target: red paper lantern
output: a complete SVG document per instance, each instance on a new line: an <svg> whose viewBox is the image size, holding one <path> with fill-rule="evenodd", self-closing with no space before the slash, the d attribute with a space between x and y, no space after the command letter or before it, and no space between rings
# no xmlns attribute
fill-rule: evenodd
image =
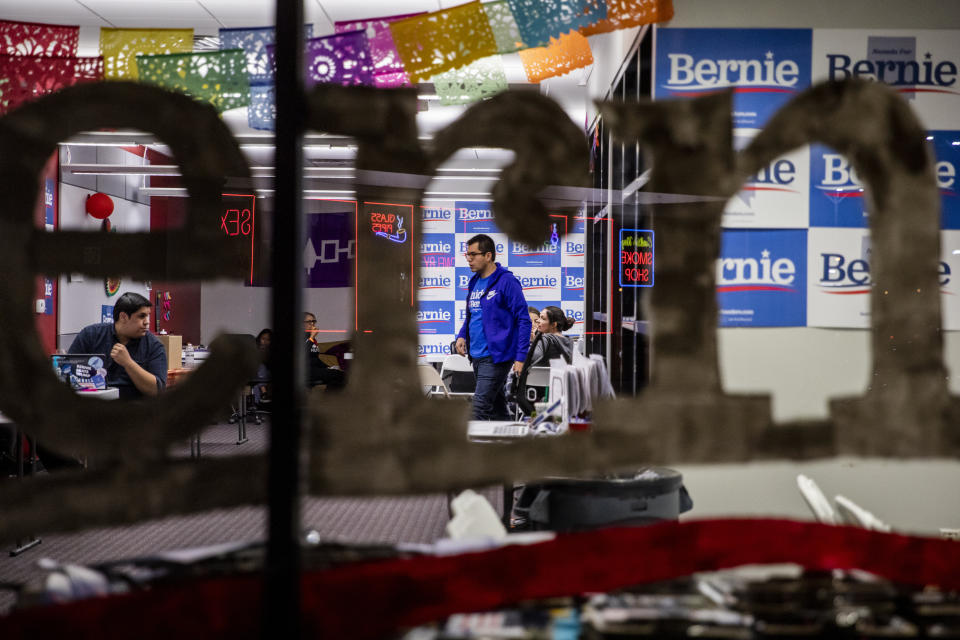
<svg viewBox="0 0 960 640"><path fill-rule="evenodd" d="M88 196L86 200L86 212L93 217L101 220L105 219L111 215L114 209L114 204L111 198L106 194L98 192Z"/></svg>

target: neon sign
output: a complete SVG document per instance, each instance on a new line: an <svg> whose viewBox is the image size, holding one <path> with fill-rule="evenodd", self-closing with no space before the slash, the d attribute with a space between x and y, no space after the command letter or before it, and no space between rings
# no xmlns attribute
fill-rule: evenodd
<svg viewBox="0 0 960 640"><path fill-rule="evenodd" d="M221 230L228 236L252 236L252 213L250 209L245 208L243 209L227 209L221 218Z"/></svg>
<svg viewBox="0 0 960 640"><path fill-rule="evenodd" d="M369 213L370 219L370 228L374 235L385 238L393 242L402 244L407 240L407 231L403 227L404 217L396 214L379 211L372 211Z"/></svg>
<svg viewBox="0 0 960 640"><path fill-rule="evenodd" d="M254 229L255 217L255 208L256 198L253 194L222 193L222 208L220 214L220 231L230 237L235 238L245 243L249 240L250 266L248 284L253 285L254 275L253 265L254 261L255 233Z"/></svg>
<svg viewBox="0 0 960 640"><path fill-rule="evenodd" d="M635 229L620 229L620 255L619 282L621 287L652 287L654 283L654 234L653 230Z"/></svg>

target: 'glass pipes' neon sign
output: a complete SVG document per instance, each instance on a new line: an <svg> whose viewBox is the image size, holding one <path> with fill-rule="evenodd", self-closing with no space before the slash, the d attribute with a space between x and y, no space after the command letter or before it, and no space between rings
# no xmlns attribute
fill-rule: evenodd
<svg viewBox="0 0 960 640"><path fill-rule="evenodd" d="M407 231L403 227L404 217L396 214L379 211L370 211L370 227L374 235L385 238L396 243L404 243L407 238Z"/></svg>

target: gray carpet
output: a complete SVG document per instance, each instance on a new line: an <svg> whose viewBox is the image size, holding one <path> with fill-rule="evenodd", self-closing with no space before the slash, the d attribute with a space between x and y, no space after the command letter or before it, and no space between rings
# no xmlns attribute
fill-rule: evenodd
<svg viewBox="0 0 960 640"><path fill-rule="evenodd" d="M0 550L0 583L22 583L42 575L35 562L40 558L49 557L62 563L87 564L146 556L159 551L188 548L235 541L263 541L266 535L266 510L262 507L243 507L161 519L130 526L92 529L72 534L40 534L43 543L17 557L8 557L8 549ZM302 499L302 530L316 530L324 540L365 543L432 542L443 536L448 517L447 497L443 495L357 498L339 497ZM266 453L269 423L247 425L248 442L237 446L237 426L224 423L212 426L202 434L200 465L206 457ZM478 491L490 501L498 512L502 512L502 493L499 486ZM8 612L15 599L11 590L0 590L0 614ZM190 446L185 443L171 449L171 456L190 456Z"/></svg>

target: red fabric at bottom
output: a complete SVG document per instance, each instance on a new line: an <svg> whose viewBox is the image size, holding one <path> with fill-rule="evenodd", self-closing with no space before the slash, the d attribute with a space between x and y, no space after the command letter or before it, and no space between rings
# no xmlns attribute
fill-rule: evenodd
<svg viewBox="0 0 960 640"><path fill-rule="evenodd" d="M630 585L748 564L795 563L810 569L863 569L900 583L937 585L949 589L960 589L960 546L956 542L872 532L861 529L781 520L717 520L664 524L640 528L622 528L563 535L552 541L529 546L511 546L487 552L446 557L427 557L354 564L302 575L303 637L379 638L404 627L439 619L450 613L490 609L531 598L606 591ZM0 620L0 636L11 637L129 638L248 637L260 634L262 581L259 576L193 581L179 587L22 611Z"/></svg>

